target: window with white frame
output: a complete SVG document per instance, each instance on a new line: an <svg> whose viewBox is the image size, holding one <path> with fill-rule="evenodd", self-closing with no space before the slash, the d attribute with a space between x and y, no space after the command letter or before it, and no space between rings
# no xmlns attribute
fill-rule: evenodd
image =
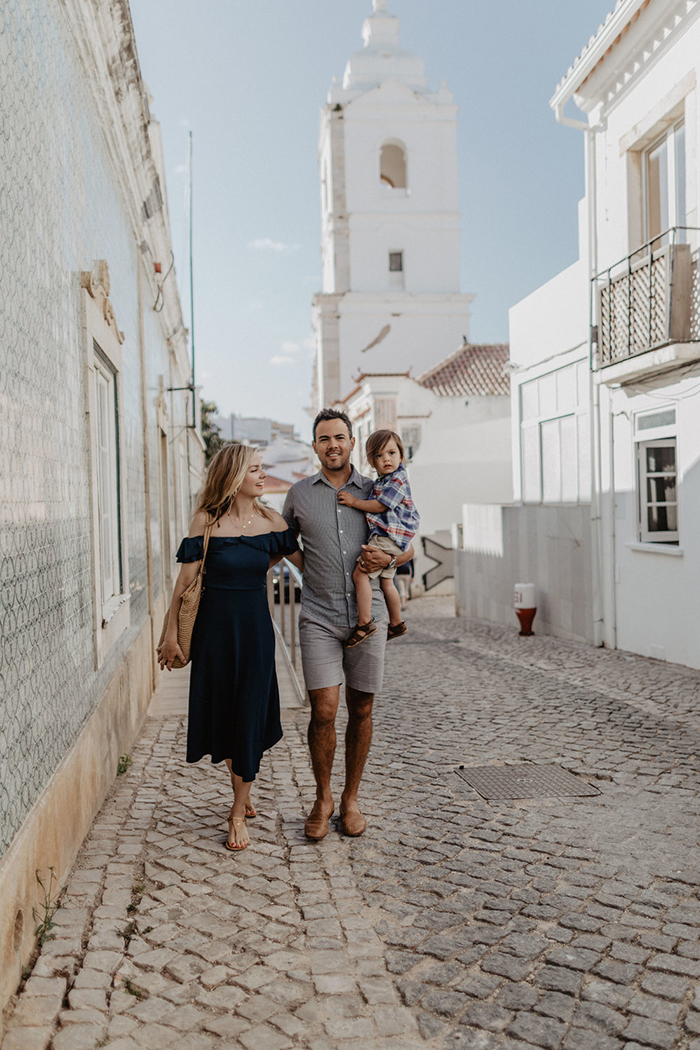
<svg viewBox="0 0 700 1050"><path fill-rule="evenodd" d="M590 462L588 396L588 366L586 361L580 361L525 382L520 387L520 433L522 500L528 503L568 503L587 502L590 498Z"/></svg>
<svg viewBox="0 0 700 1050"><path fill-rule="evenodd" d="M95 272L81 270L81 311L85 373L85 400L90 476L90 530L93 590L93 637L95 668L101 667L111 649L130 624L130 597L126 493L121 461L121 404L122 347L125 337L118 327L113 306L109 298L109 273L106 261L98 260Z"/></svg>
<svg viewBox="0 0 700 1050"><path fill-rule="evenodd" d="M668 236L663 236L671 227L684 226L686 219L686 176L685 153L685 124L681 119L671 127L644 152L643 164L644 226L644 241L649 241L659 236L658 242L653 247L659 247L668 242Z"/></svg>
<svg viewBox="0 0 700 1050"><path fill-rule="evenodd" d="M397 413L395 397L380 397L375 399L375 409L374 413L375 429L388 429L395 430Z"/></svg>
<svg viewBox="0 0 700 1050"><path fill-rule="evenodd" d="M638 537L641 542L679 545L678 519L677 439L674 432L676 419L675 409L670 408L637 415L635 419L635 438L637 474Z"/></svg>
<svg viewBox="0 0 700 1050"><path fill-rule="evenodd" d="M94 345L95 442L95 455L97 479L97 509L100 581L100 595L103 619L108 618L111 604L122 592L120 506L120 498L117 384L114 370L95 341Z"/></svg>
<svg viewBox="0 0 700 1050"><path fill-rule="evenodd" d="M409 463L419 448L421 440L421 428L420 424L409 424L402 426L401 437L405 449L406 459Z"/></svg>

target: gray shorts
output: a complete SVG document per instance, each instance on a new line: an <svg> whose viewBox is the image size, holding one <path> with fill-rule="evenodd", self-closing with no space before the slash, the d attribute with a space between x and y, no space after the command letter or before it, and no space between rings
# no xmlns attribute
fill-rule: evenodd
<svg viewBox="0 0 700 1050"><path fill-rule="evenodd" d="M350 633L350 629L311 618L302 609L299 618L299 637L306 690L311 691L341 684L344 676L346 685L358 691L373 694L379 693L382 686L385 648L387 639L387 619L377 620L377 631L362 643L350 649L345 649L343 643Z"/></svg>

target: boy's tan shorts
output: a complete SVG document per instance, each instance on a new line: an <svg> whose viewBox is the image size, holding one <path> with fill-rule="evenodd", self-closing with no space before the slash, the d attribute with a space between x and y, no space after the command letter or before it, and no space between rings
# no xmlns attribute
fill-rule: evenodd
<svg viewBox="0 0 700 1050"><path fill-rule="evenodd" d="M393 556L398 557L404 553L401 547L389 537L385 535L373 535L367 542L367 546L378 548L389 553ZM396 567L392 568L386 568L367 574L371 580L378 577L387 578L393 578L396 572Z"/></svg>

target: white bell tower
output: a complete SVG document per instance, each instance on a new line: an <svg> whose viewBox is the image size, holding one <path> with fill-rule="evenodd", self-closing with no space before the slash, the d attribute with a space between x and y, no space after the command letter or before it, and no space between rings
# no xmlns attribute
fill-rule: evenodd
<svg viewBox="0 0 700 1050"><path fill-rule="evenodd" d="M413 370L416 376L449 355L468 337L471 295L460 292L460 241L457 174L457 107L444 80L436 93L428 91L422 58L400 49L398 19L386 11L386 0L373 0L373 12L363 24L364 47L349 58L341 85L336 76L321 115L319 154L321 183L323 291L314 297L314 325L317 337L316 407L327 406L349 394L356 374Z"/></svg>

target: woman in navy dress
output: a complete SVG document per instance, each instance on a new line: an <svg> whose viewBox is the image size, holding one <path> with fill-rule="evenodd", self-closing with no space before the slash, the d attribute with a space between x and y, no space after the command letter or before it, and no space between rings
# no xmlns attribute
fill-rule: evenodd
<svg viewBox="0 0 700 1050"><path fill-rule="evenodd" d="M296 539L281 515L260 503L266 477L258 451L251 446L228 444L213 458L188 537L182 542L176 558L182 565L174 590L167 633L159 653L159 666L171 669L175 656L183 657L177 642L177 619L183 592L193 581L202 558L205 525L212 524L204 568L203 589L192 638L187 753L187 762L195 762L210 754L212 763L226 762L235 792L226 845L229 850L242 850L250 843L245 818L256 815L249 796L263 753L282 738L278 688L275 670L275 637L267 601L266 574L282 557L298 550Z"/></svg>

